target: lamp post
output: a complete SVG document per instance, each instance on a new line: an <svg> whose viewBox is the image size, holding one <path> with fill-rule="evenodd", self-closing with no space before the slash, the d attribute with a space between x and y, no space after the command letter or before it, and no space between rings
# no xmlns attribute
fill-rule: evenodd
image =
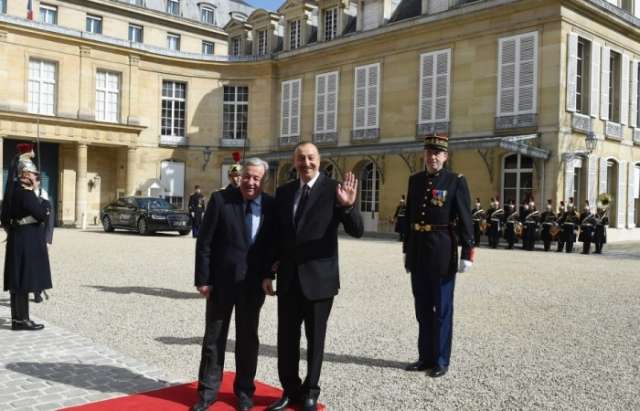
<svg viewBox="0 0 640 411"><path fill-rule="evenodd" d="M590 154L596 149L598 141L597 135L592 131L589 131L586 136L585 139L585 144L587 153Z"/></svg>
<svg viewBox="0 0 640 411"><path fill-rule="evenodd" d="M204 163L203 161L203 163L202 170L205 171L207 165L210 160L213 151L209 146L205 146L202 150Z"/></svg>

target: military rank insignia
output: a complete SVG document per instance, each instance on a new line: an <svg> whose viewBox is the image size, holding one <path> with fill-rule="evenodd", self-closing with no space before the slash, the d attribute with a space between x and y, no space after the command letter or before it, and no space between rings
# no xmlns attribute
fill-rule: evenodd
<svg viewBox="0 0 640 411"><path fill-rule="evenodd" d="M446 198L447 192L447 190L442 190L432 189L431 192L431 204L435 206L442 207L444 204Z"/></svg>

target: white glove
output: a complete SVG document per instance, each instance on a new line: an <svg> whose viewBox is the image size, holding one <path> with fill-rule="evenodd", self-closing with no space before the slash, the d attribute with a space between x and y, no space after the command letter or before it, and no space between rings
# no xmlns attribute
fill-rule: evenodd
<svg viewBox="0 0 640 411"><path fill-rule="evenodd" d="M470 270L473 264L471 261L463 259L461 259L459 263L459 265L458 272L462 273L466 272Z"/></svg>

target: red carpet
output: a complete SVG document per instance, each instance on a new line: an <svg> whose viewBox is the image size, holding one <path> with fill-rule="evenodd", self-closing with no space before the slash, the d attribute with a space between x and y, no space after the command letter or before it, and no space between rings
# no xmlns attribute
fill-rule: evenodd
<svg viewBox="0 0 640 411"><path fill-rule="evenodd" d="M131 395L63 409L67 411L184 411L197 402L197 382L179 385L153 391ZM231 372L225 372L217 402L208 411L235 411L235 396L233 392L233 382L235 374ZM256 381L256 391L254 397L254 411L264 410L270 404L280 398L282 391L266 384ZM325 406L319 406L319 410L324 410ZM297 408L289 408L294 411Z"/></svg>

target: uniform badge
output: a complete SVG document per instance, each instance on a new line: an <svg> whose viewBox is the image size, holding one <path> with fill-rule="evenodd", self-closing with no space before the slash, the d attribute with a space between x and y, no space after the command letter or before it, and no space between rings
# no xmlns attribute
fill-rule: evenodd
<svg viewBox="0 0 640 411"><path fill-rule="evenodd" d="M432 189L431 192L431 204L435 206L441 207L443 206L446 199L447 191L448 190L442 190Z"/></svg>

